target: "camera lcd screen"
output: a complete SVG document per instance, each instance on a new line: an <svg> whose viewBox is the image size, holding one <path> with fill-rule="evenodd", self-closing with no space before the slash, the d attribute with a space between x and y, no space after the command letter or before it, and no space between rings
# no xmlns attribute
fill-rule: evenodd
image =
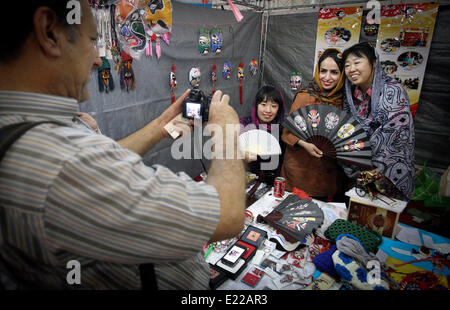
<svg viewBox="0 0 450 310"><path fill-rule="evenodd" d="M189 118L194 118L198 119L201 118L201 103L187 102L186 103L186 117Z"/></svg>
<svg viewBox="0 0 450 310"><path fill-rule="evenodd" d="M246 250L245 248L238 246L233 246L231 250L225 255L223 259L228 263L231 264L235 264L236 262L242 255Z"/></svg>

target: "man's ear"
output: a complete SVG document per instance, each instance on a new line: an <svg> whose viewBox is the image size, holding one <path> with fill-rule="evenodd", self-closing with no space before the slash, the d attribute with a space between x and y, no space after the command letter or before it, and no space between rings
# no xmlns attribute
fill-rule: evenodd
<svg viewBox="0 0 450 310"><path fill-rule="evenodd" d="M61 48L62 40L65 34L63 25L59 22L55 12L51 9L47 7L39 7L35 12L33 18L33 25L37 43L43 53L51 57L57 57L61 56Z"/></svg>

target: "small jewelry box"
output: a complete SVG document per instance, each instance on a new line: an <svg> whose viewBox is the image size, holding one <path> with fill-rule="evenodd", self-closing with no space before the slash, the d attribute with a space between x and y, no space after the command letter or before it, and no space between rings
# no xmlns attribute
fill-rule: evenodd
<svg viewBox="0 0 450 310"><path fill-rule="evenodd" d="M256 267L254 267L251 271L247 272L247 273L240 281L252 287L253 288L257 285L262 278L265 273L264 271Z"/></svg>
<svg viewBox="0 0 450 310"><path fill-rule="evenodd" d="M223 260L219 260L216 264L216 267L219 268L219 271L224 271L228 278L234 280L246 269L247 265L246 261L244 259L240 258L239 258L236 264L232 267L228 266L221 261Z"/></svg>
<svg viewBox="0 0 450 310"><path fill-rule="evenodd" d="M240 257L243 259L247 262L248 262L252 259L256 252L256 250L255 246L249 244L241 240L239 240L234 244L237 244L245 248L246 250L242 256Z"/></svg>
<svg viewBox="0 0 450 310"><path fill-rule="evenodd" d="M209 285L212 290L214 290L216 289L228 279L228 278L224 271L219 269L219 268L211 264L210 265L210 278Z"/></svg>
<svg viewBox="0 0 450 310"><path fill-rule="evenodd" d="M267 237L267 232L264 230L257 228L253 226L248 226L247 230L243 234L240 239L241 240L246 243L255 247L258 248Z"/></svg>

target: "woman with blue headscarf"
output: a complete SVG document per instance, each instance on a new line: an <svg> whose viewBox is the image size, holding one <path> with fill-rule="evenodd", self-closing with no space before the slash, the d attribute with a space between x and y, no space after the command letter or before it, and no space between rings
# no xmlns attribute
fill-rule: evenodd
<svg viewBox="0 0 450 310"><path fill-rule="evenodd" d="M349 177L361 179L370 178L377 190L391 197L403 200L409 200L414 192L414 131L413 120L410 110L410 104L407 93L395 79L387 75L382 68L374 49L369 43L363 42L352 46L344 51L343 56L345 74L347 78L345 84L346 98L343 109L349 111L369 135L372 149L372 163L375 169L370 171L364 171L352 166L347 166L343 169Z"/></svg>

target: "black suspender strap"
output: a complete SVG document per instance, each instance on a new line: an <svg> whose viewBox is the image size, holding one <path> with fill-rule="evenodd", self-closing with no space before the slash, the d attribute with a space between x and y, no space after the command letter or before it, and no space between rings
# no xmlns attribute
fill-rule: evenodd
<svg viewBox="0 0 450 310"><path fill-rule="evenodd" d="M142 290L158 290L156 276L153 264L147 263L149 264L143 264L139 265L139 268L141 280Z"/></svg>
<svg viewBox="0 0 450 310"><path fill-rule="evenodd" d="M25 122L17 123L5 126L0 129L0 163L6 153L13 143L18 139L25 133L32 128L38 125L45 123L51 123L64 126L68 126L63 123L55 121L41 121L37 122ZM157 285L156 276L153 264L140 264L139 267L140 274L142 287L143 290L157 290Z"/></svg>

